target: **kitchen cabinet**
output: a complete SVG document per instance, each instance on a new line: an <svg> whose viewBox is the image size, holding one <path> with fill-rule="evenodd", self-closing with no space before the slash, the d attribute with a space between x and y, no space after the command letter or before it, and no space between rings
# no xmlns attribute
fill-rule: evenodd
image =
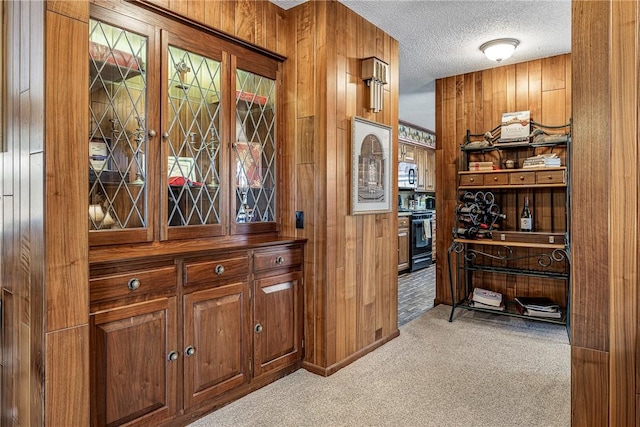
<svg viewBox="0 0 640 427"><path fill-rule="evenodd" d="M95 426L127 424L135 425L161 425L170 420L217 407L298 368L303 358L302 278L303 248L301 242L288 242L260 247L210 250L185 256L181 254L135 261L94 263L91 267L90 294L91 308L91 423Z"/></svg>
<svg viewBox="0 0 640 427"><path fill-rule="evenodd" d="M410 238L409 234L410 220L410 216L400 216L398 219L398 272L407 270L410 266Z"/></svg>
<svg viewBox="0 0 640 427"><path fill-rule="evenodd" d="M302 328L301 305L302 275L300 271L255 279L254 326L254 376L259 376L300 359L302 354Z"/></svg>
<svg viewBox="0 0 640 427"><path fill-rule="evenodd" d="M427 172L427 168L426 149L418 146L414 146L415 157L416 161L417 171L417 182L416 191L425 191L427 178L426 179Z"/></svg>
<svg viewBox="0 0 640 427"><path fill-rule="evenodd" d="M398 161L401 162L411 163L415 163L416 159L415 146L410 143L404 143L400 142L398 151L399 155Z"/></svg>
<svg viewBox="0 0 640 427"><path fill-rule="evenodd" d="M139 303L133 303L93 313L90 318L91 365L91 425L97 426L129 424L127 425L157 425L174 417L176 412L177 400L178 351L176 329L176 297L165 297Z"/></svg>
<svg viewBox="0 0 640 427"><path fill-rule="evenodd" d="M425 151L426 160L425 165L425 191L435 192L436 188L436 156L435 149L427 148Z"/></svg>
<svg viewBox="0 0 640 427"><path fill-rule="evenodd" d="M245 276L245 280L191 293L184 296L184 404L185 410L244 384L248 383L250 378L249 361L250 315L248 283Z"/></svg>

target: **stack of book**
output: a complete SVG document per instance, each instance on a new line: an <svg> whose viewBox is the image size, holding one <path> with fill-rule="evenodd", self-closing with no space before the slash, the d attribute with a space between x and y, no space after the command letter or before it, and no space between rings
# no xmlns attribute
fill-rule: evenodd
<svg viewBox="0 0 640 427"><path fill-rule="evenodd" d="M471 161L473 162L469 162L469 171L492 171L493 169L493 162L479 161Z"/></svg>
<svg viewBox="0 0 640 427"><path fill-rule="evenodd" d="M550 153L548 154L543 154L531 157L524 160L522 168L529 168L552 167L561 167L561 160L556 153Z"/></svg>
<svg viewBox="0 0 640 427"><path fill-rule="evenodd" d="M474 289L469 298L470 302L469 305L473 307L480 308L488 309L498 311L504 311L505 309L503 302L502 294L492 291L480 288L474 288Z"/></svg>
<svg viewBox="0 0 640 427"><path fill-rule="evenodd" d="M552 318L561 318L561 313L559 305L555 303L548 298L542 297L516 297L515 300L517 309L521 314L533 317Z"/></svg>

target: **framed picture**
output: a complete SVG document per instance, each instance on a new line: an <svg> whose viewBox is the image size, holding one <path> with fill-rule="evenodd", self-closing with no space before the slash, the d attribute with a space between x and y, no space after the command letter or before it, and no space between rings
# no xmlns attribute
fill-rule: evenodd
<svg viewBox="0 0 640 427"><path fill-rule="evenodd" d="M189 157L180 157L168 156L168 178L177 177L187 178L193 182L195 179L195 163L193 158Z"/></svg>
<svg viewBox="0 0 640 427"><path fill-rule="evenodd" d="M391 212L391 167L390 163L391 145L391 127L354 116L352 120L351 184L351 215Z"/></svg>
<svg viewBox="0 0 640 427"><path fill-rule="evenodd" d="M262 187L262 147L260 143L253 142L249 143L245 142L236 142L236 186L239 188L258 188Z"/></svg>
<svg viewBox="0 0 640 427"><path fill-rule="evenodd" d="M101 172L104 170L106 171L111 170L108 163L108 146L109 140L100 138L94 138L89 141L89 161L91 166L96 173Z"/></svg>

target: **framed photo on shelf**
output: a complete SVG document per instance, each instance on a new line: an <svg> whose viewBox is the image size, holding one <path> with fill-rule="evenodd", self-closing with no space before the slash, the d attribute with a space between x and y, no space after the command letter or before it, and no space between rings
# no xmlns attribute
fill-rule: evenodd
<svg viewBox="0 0 640 427"><path fill-rule="evenodd" d="M195 163L193 158L189 157L180 157L168 156L168 178L179 177L186 178L194 182L195 180Z"/></svg>
<svg viewBox="0 0 640 427"><path fill-rule="evenodd" d="M355 116L352 119L351 188L351 215L363 214L384 213L391 211L391 169L390 160L392 132L391 127Z"/></svg>
<svg viewBox="0 0 640 427"><path fill-rule="evenodd" d="M109 165L108 158L108 144L111 142L105 138L94 138L89 141L89 161L91 166L96 173L104 171L108 171L111 169Z"/></svg>
<svg viewBox="0 0 640 427"><path fill-rule="evenodd" d="M254 142L236 142L236 187L243 188L249 187L254 188L261 188L263 184L262 179L262 147L260 143Z"/></svg>

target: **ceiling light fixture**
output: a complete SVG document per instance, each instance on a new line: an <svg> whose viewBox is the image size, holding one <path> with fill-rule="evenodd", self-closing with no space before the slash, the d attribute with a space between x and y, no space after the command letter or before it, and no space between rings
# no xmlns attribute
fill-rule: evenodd
<svg viewBox="0 0 640 427"><path fill-rule="evenodd" d="M482 44L480 47L480 49L485 55L488 59L493 60L499 62L510 57L513 53L516 48L519 44L519 40L511 38L502 38L500 39L492 40Z"/></svg>

